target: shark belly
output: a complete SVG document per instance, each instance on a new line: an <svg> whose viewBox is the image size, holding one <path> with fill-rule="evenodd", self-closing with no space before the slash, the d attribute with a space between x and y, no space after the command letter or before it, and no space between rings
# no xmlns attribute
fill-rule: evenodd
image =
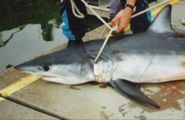
<svg viewBox="0 0 185 120"><path fill-rule="evenodd" d="M119 66L114 72L112 79L115 80L119 79L123 79L136 83L158 83L171 81L178 80L183 80L185 77L185 55L177 55L176 52L172 52L171 54L128 54L123 56L124 58L123 57L124 60L119 62Z"/></svg>

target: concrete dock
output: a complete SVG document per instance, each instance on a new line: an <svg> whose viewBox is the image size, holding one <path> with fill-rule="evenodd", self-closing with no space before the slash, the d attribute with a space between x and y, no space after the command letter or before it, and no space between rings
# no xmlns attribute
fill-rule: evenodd
<svg viewBox="0 0 185 120"><path fill-rule="evenodd" d="M157 102L161 106L161 110L150 109L139 105L122 96L113 90L110 86L102 84L87 83L87 84L72 86L52 83L44 81L38 77L23 73L14 69L15 68L11 68L7 70L0 73L0 119L102 119L106 120L111 119L139 119L143 120L148 119L185 119L185 81L172 82L160 84L143 84L141 90L147 95ZM185 26L181 24L181 20L185 17L185 1L181 1L173 5L172 24L175 29L180 32L185 33ZM97 29L88 33L86 38L90 38L91 34L98 34Z"/></svg>

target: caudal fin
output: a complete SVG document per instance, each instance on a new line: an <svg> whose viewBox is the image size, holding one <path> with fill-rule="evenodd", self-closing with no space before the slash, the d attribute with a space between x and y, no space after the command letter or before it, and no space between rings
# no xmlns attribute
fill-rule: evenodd
<svg viewBox="0 0 185 120"><path fill-rule="evenodd" d="M127 96L132 100L137 102L143 105L151 108L160 109L160 106L155 102L149 98L140 91L140 87L139 84L134 83L124 80L117 80L115 81L110 81L111 86L122 95L126 95Z"/></svg>

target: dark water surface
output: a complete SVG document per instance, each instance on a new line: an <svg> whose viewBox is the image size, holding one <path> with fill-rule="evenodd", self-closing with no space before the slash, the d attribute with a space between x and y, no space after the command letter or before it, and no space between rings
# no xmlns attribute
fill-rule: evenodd
<svg viewBox="0 0 185 120"><path fill-rule="evenodd" d="M67 41L62 32L60 28L59 11L60 13L59 6L59 0L1 0L0 3L0 71L4 70L5 69L7 65L16 65L28 60L29 60L35 56L36 56L47 50L66 43Z"/></svg>

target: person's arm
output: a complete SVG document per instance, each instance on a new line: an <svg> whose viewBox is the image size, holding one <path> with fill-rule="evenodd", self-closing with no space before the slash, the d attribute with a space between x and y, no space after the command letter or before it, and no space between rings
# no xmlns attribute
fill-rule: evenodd
<svg viewBox="0 0 185 120"><path fill-rule="evenodd" d="M111 24L112 26L116 26L114 25L118 24L118 28L117 28L116 32L118 32L118 33L122 31L126 28L127 28L130 22L131 17L133 12L133 8L130 7L133 6L135 6L136 2L136 0L127 0L127 4L126 2L127 5L132 5L130 6L126 6L124 10L123 8L120 12L119 10L118 14L112 19Z"/></svg>

